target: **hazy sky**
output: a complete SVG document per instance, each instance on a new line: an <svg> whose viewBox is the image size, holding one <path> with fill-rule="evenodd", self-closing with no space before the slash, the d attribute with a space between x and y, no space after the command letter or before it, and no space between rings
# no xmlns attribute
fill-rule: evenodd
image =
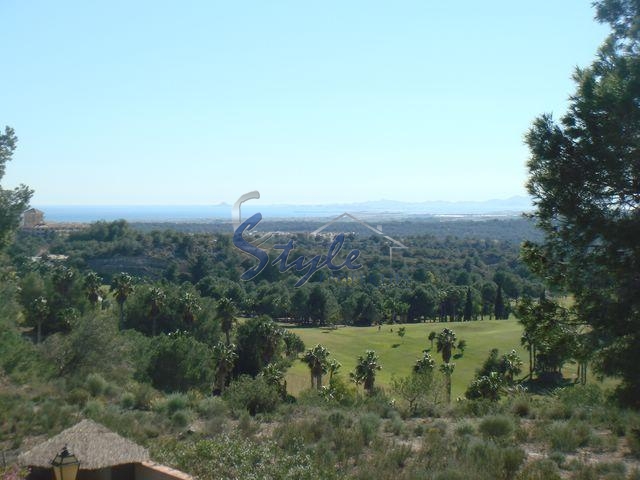
<svg viewBox="0 0 640 480"><path fill-rule="evenodd" d="M576 65L588 66L608 29L595 23L590 0L486 1L265 1L83 1L0 0L0 124L14 127L20 141L3 183L4 188L24 183L36 190L33 204L206 204L235 201L244 192L260 190L263 203L328 203L386 199L406 201L447 200L480 200L525 194L527 150L522 139L532 120L543 112L563 113L574 86L570 78Z"/></svg>

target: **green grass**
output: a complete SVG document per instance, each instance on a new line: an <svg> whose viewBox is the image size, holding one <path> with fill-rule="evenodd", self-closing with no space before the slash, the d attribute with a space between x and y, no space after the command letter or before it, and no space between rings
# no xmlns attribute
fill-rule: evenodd
<svg viewBox="0 0 640 480"><path fill-rule="evenodd" d="M421 355L424 349L430 348L430 343L427 337L431 330L439 332L446 327L454 330L458 339L466 339L467 345L464 355L460 358L451 360L457 364L452 379L452 399L463 395L475 372L485 360L492 348L498 348L501 354L515 348L524 362L522 376L528 372L528 353L520 344L522 328L515 319L497 321L493 320L466 322L414 324L405 324L406 334L402 340L397 334L399 325L394 325L392 333L389 325L384 325L379 332L377 327L347 327L330 330L318 328L292 328L291 330L300 336L308 348L318 343L325 345L331 353L343 366L340 371L344 379L354 369L357 357L369 349L375 350L379 357L382 369L378 374L376 383L384 388L389 386L392 375L403 376L409 374L414 363ZM287 373L288 390L294 395L310 386L308 366L297 360ZM441 356L436 354L435 342L431 353L439 365L442 361ZM568 368L565 377L571 372Z"/></svg>

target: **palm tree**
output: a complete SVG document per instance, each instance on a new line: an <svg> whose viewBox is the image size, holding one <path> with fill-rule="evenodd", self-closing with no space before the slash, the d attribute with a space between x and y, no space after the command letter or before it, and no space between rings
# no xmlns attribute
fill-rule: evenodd
<svg viewBox="0 0 640 480"><path fill-rule="evenodd" d="M505 378L509 384L509 385L513 384L514 377L520 374L522 369L523 362L522 361L514 349L507 354L504 354L502 358L501 366L504 371Z"/></svg>
<svg viewBox="0 0 640 480"><path fill-rule="evenodd" d="M355 371L351 373L351 378L356 384L363 383L363 387L369 394L373 393L376 371L380 370L381 368L378 357L373 350L367 350L364 356L359 356L356 366Z"/></svg>
<svg viewBox="0 0 640 480"><path fill-rule="evenodd" d="M40 344L42 336L42 324L47 318L50 312L50 310L47 299L41 296L34 299L31 305L31 309L36 325L37 330L36 339L36 343Z"/></svg>
<svg viewBox="0 0 640 480"><path fill-rule="evenodd" d="M166 295L163 290L159 287L152 287L149 292L149 299L148 297L149 304L150 314L152 321L152 336L156 336L157 319L161 311L165 304L166 300Z"/></svg>
<svg viewBox="0 0 640 480"><path fill-rule="evenodd" d="M221 328L225 334L227 344L230 344L230 334L233 324L235 320L236 310L235 305L231 299L227 297L223 297L218 301L216 311L216 315L220 320L221 324Z"/></svg>
<svg viewBox="0 0 640 480"><path fill-rule="evenodd" d="M268 363L262 370L259 375L263 378L267 384L272 386L276 388L281 397L281 398L285 399L287 394L286 391L286 383L284 374L281 367L280 367L274 363Z"/></svg>
<svg viewBox="0 0 640 480"><path fill-rule="evenodd" d="M315 386L319 391L322 386L322 377L324 373L326 373L329 365L328 360L330 353L324 346L317 344L306 352L302 359L303 362L307 364L310 370L311 380L311 388L314 388L314 379L315 381Z"/></svg>
<svg viewBox="0 0 640 480"><path fill-rule="evenodd" d="M120 326L124 326L124 304L129 296L134 291L133 282L133 278L128 274L123 272L113 277L110 291L114 293L115 298L120 307Z"/></svg>
<svg viewBox="0 0 640 480"><path fill-rule="evenodd" d="M446 381L447 403L450 403L451 399L451 377L455 367L455 363L450 363L446 362L440 366L440 371L444 374Z"/></svg>
<svg viewBox="0 0 640 480"><path fill-rule="evenodd" d="M213 358L215 365L215 377L214 392L217 390L220 394L224 393L225 388L228 376L232 371L238 356L236 352L236 347L232 344L226 344L222 342L218 342L212 349L213 353Z"/></svg>
<svg viewBox="0 0 640 480"><path fill-rule="evenodd" d="M190 325L194 323L195 316L202 308L198 299L196 295L188 291L184 291L186 292L182 292L178 300L179 304L179 309L182 315L183 320L185 324Z"/></svg>
<svg viewBox="0 0 640 480"><path fill-rule="evenodd" d="M100 299L100 290L102 283L102 278L98 276L96 272L91 271L87 273L84 279L84 290L88 300L95 309L97 304Z"/></svg>
<svg viewBox="0 0 640 480"><path fill-rule="evenodd" d="M75 271L63 265L57 265L52 274L52 282L55 289L60 295L64 297L68 297L75 278Z"/></svg>
<svg viewBox="0 0 640 480"><path fill-rule="evenodd" d="M260 360L264 366L272 362L275 357L279 354L283 345L282 337L283 339L284 330L277 325L272 319L267 316L262 316L263 321L262 321L257 325L259 336L262 339Z"/></svg>
<svg viewBox="0 0 640 480"><path fill-rule="evenodd" d="M535 360L536 350L533 332L527 331L525 326L525 330L521 338L520 343L527 349L529 356L529 375L530 379L533 379L533 372L535 369Z"/></svg>
<svg viewBox="0 0 640 480"><path fill-rule="evenodd" d="M435 331L431 331L428 336L428 339L431 343L431 349L433 349L433 342L437 335Z"/></svg>
<svg viewBox="0 0 640 480"><path fill-rule="evenodd" d="M444 330L437 335L436 340L437 352L442 353L442 358L444 363L448 364L451 358L452 350L456 348L456 336L452 329L445 328Z"/></svg>
<svg viewBox="0 0 640 480"><path fill-rule="evenodd" d="M429 373L433 371L435 367L435 362L428 351L429 350L423 350L423 356L417 360L413 367L413 373L420 374Z"/></svg>
<svg viewBox="0 0 640 480"><path fill-rule="evenodd" d="M336 359L331 359L328 363L329 385L331 385L334 377L339 371L342 366Z"/></svg>
<svg viewBox="0 0 640 480"><path fill-rule="evenodd" d="M403 325L403 327L399 327L398 331L397 333L399 337L400 337L402 341L406 333L406 329Z"/></svg>

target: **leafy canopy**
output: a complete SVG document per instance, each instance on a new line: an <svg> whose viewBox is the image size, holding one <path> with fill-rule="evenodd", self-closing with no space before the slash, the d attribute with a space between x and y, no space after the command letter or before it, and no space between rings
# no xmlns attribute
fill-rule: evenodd
<svg viewBox="0 0 640 480"><path fill-rule="evenodd" d="M19 226L21 215L28 207L33 191L24 185L12 189L3 189L0 185L0 248L5 247L9 242L13 231ZM0 134L0 183L6 171L6 165L12 158L17 142L17 138L13 129L6 126L3 134Z"/></svg>
<svg viewBox="0 0 640 480"><path fill-rule="evenodd" d="M523 251L526 262L551 285L573 294L579 319L591 325L601 344L597 358L597 366L602 373L620 377L630 398L640 406L640 298L637 294L640 284L640 133L640 3L632 0L603 0L595 3L597 21L610 24L612 31L590 67L576 70L574 77L576 88L567 113L557 122L548 113L537 118L525 138L530 151L528 190L533 198L536 209L533 216L546 236L540 244L525 243Z"/></svg>

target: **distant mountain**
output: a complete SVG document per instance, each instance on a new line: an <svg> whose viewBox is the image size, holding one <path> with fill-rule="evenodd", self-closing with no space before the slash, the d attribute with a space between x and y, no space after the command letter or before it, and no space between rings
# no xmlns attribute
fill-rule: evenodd
<svg viewBox="0 0 640 480"><path fill-rule="evenodd" d="M261 212L264 218L329 218L347 212L364 219L375 217L399 218L421 216L514 216L532 209L531 199L523 196L517 196L506 199L496 199L484 201L447 202L443 201L411 202L402 202L390 200L383 200L354 203L315 205L265 205L255 201L249 201L242 205L242 215L244 219L257 212ZM148 205L114 206L102 205L98 206L82 205L35 205L44 212L46 221L55 222L91 222L101 220L111 221L119 219L138 222L206 222L214 219L225 221L231 219L231 205L222 203L215 205Z"/></svg>
<svg viewBox="0 0 640 480"><path fill-rule="evenodd" d="M367 211L413 214L436 215L484 215L517 214L532 210L532 203L530 198L525 196L515 196L505 199L494 199L483 201L462 201L454 202L446 201L402 202L390 200L383 200L351 204L352 208L360 209Z"/></svg>

